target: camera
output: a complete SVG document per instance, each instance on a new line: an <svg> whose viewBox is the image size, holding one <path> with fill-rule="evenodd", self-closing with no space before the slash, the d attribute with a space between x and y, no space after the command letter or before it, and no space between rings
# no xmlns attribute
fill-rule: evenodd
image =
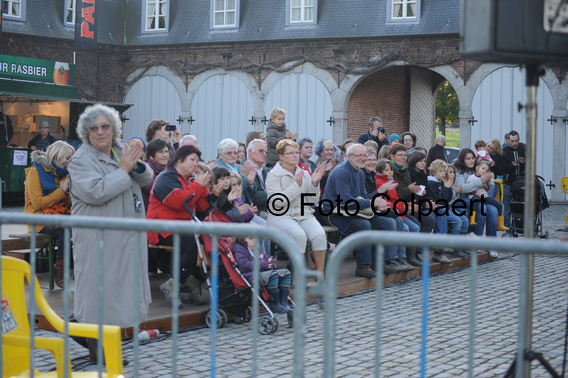
<svg viewBox="0 0 568 378"><path fill-rule="evenodd" d="M177 126L173 125L168 124L167 126L166 124L165 131L176 131L176 127Z"/></svg>

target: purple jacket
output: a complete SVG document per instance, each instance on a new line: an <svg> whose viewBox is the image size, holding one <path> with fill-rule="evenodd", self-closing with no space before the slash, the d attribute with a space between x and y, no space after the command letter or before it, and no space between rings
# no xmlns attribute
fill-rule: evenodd
<svg viewBox="0 0 568 378"><path fill-rule="evenodd" d="M254 256L249 252L247 244L245 241L236 241L232 249L233 254L237 263L239 269L245 278L250 282L253 275L254 261ZM268 261L261 259L260 262L260 272L268 270ZM260 247L260 252L263 253L262 247Z"/></svg>

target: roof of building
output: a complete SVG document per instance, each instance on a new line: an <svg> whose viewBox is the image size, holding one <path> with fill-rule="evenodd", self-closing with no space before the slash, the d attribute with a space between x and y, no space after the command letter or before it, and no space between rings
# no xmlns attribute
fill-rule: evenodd
<svg viewBox="0 0 568 378"><path fill-rule="evenodd" d="M98 28L98 42L104 44L136 46L142 45L232 43L237 42L260 42L290 40L304 40L405 36L457 34L459 30L460 0L418 0L421 6L419 21L393 22L387 19L387 1L367 0L346 1L342 0L318 0L317 23L306 25L285 25L287 0L240 0L239 28L233 29L211 29L211 1L169 0L169 28L167 32L144 32L142 23L145 0L132 1L120 0L97 0L96 5ZM23 20L15 20L5 17L3 23L3 32L69 39L74 38L74 27L64 25L65 1L22 0L26 3Z"/></svg>

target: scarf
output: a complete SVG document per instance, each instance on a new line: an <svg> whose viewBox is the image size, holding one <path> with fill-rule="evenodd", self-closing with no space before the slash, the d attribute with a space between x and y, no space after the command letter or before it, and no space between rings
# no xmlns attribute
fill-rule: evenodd
<svg viewBox="0 0 568 378"><path fill-rule="evenodd" d="M51 171L46 171L43 166L38 164L35 162L32 164L36 167L42 188L42 192L44 196L51 194L58 187L55 181L55 175L59 177L64 177L69 174L67 170L58 166L55 162L52 161L52 164L55 169L55 173Z"/></svg>
<svg viewBox="0 0 568 378"><path fill-rule="evenodd" d="M407 167L406 163L403 167L396 166L398 165L394 162L395 161L391 159L391 163L392 162L394 167L399 171L401 171L404 175L404 173L408 167Z"/></svg>

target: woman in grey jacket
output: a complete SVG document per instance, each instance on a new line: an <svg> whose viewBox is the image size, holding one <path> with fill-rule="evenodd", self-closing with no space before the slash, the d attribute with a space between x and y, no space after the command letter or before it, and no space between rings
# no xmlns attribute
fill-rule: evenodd
<svg viewBox="0 0 568 378"><path fill-rule="evenodd" d="M140 146L130 147L118 139L123 129L117 110L98 104L87 108L78 121L77 132L83 143L72 158L68 166L72 201L72 216L87 216L144 219L145 214L140 187L151 182L154 175L148 164L141 161L144 152ZM146 233L107 229L103 231L103 277L100 283L98 277L99 255L99 234L96 230L74 227L72 231L74 243L74 266L75 274L74 315L80 323L99 323L129 327L134 325L136 312L140 322L145 320L151 298L147 269L147 248ZM89 345L91 362L96 362L96 347ZM99 319L98 314L99 300L103 307L103 318ZM103 286L103 298L98 299L99 283ZM136 269L136 253L141 265ZM139 296L134 296L136 284Z"/></svg>
<svg viewBox="0 0 568 378"><path fill-rule="evenodd" d="M483 183L487 183L492 188L494 184L492 180L492 175L489 173L480 177L473 182L467 183L467 178L475 172L476 158L474 152L469 148L463 148L460 152L454 164L456 170L455 191L460 194L460 198L467 203L469 208L469 201L468 194L474 192L479 188L483 187ZM479 204L475 204L471 215L475 215L475 227L473 232L478 236L482 236L485 227L486 236L490 236L495 237L497 232L498 220L498 212L497 208L484 202L482 209ZM497 251L490 251L490 257L497 257Z"/></svg>

